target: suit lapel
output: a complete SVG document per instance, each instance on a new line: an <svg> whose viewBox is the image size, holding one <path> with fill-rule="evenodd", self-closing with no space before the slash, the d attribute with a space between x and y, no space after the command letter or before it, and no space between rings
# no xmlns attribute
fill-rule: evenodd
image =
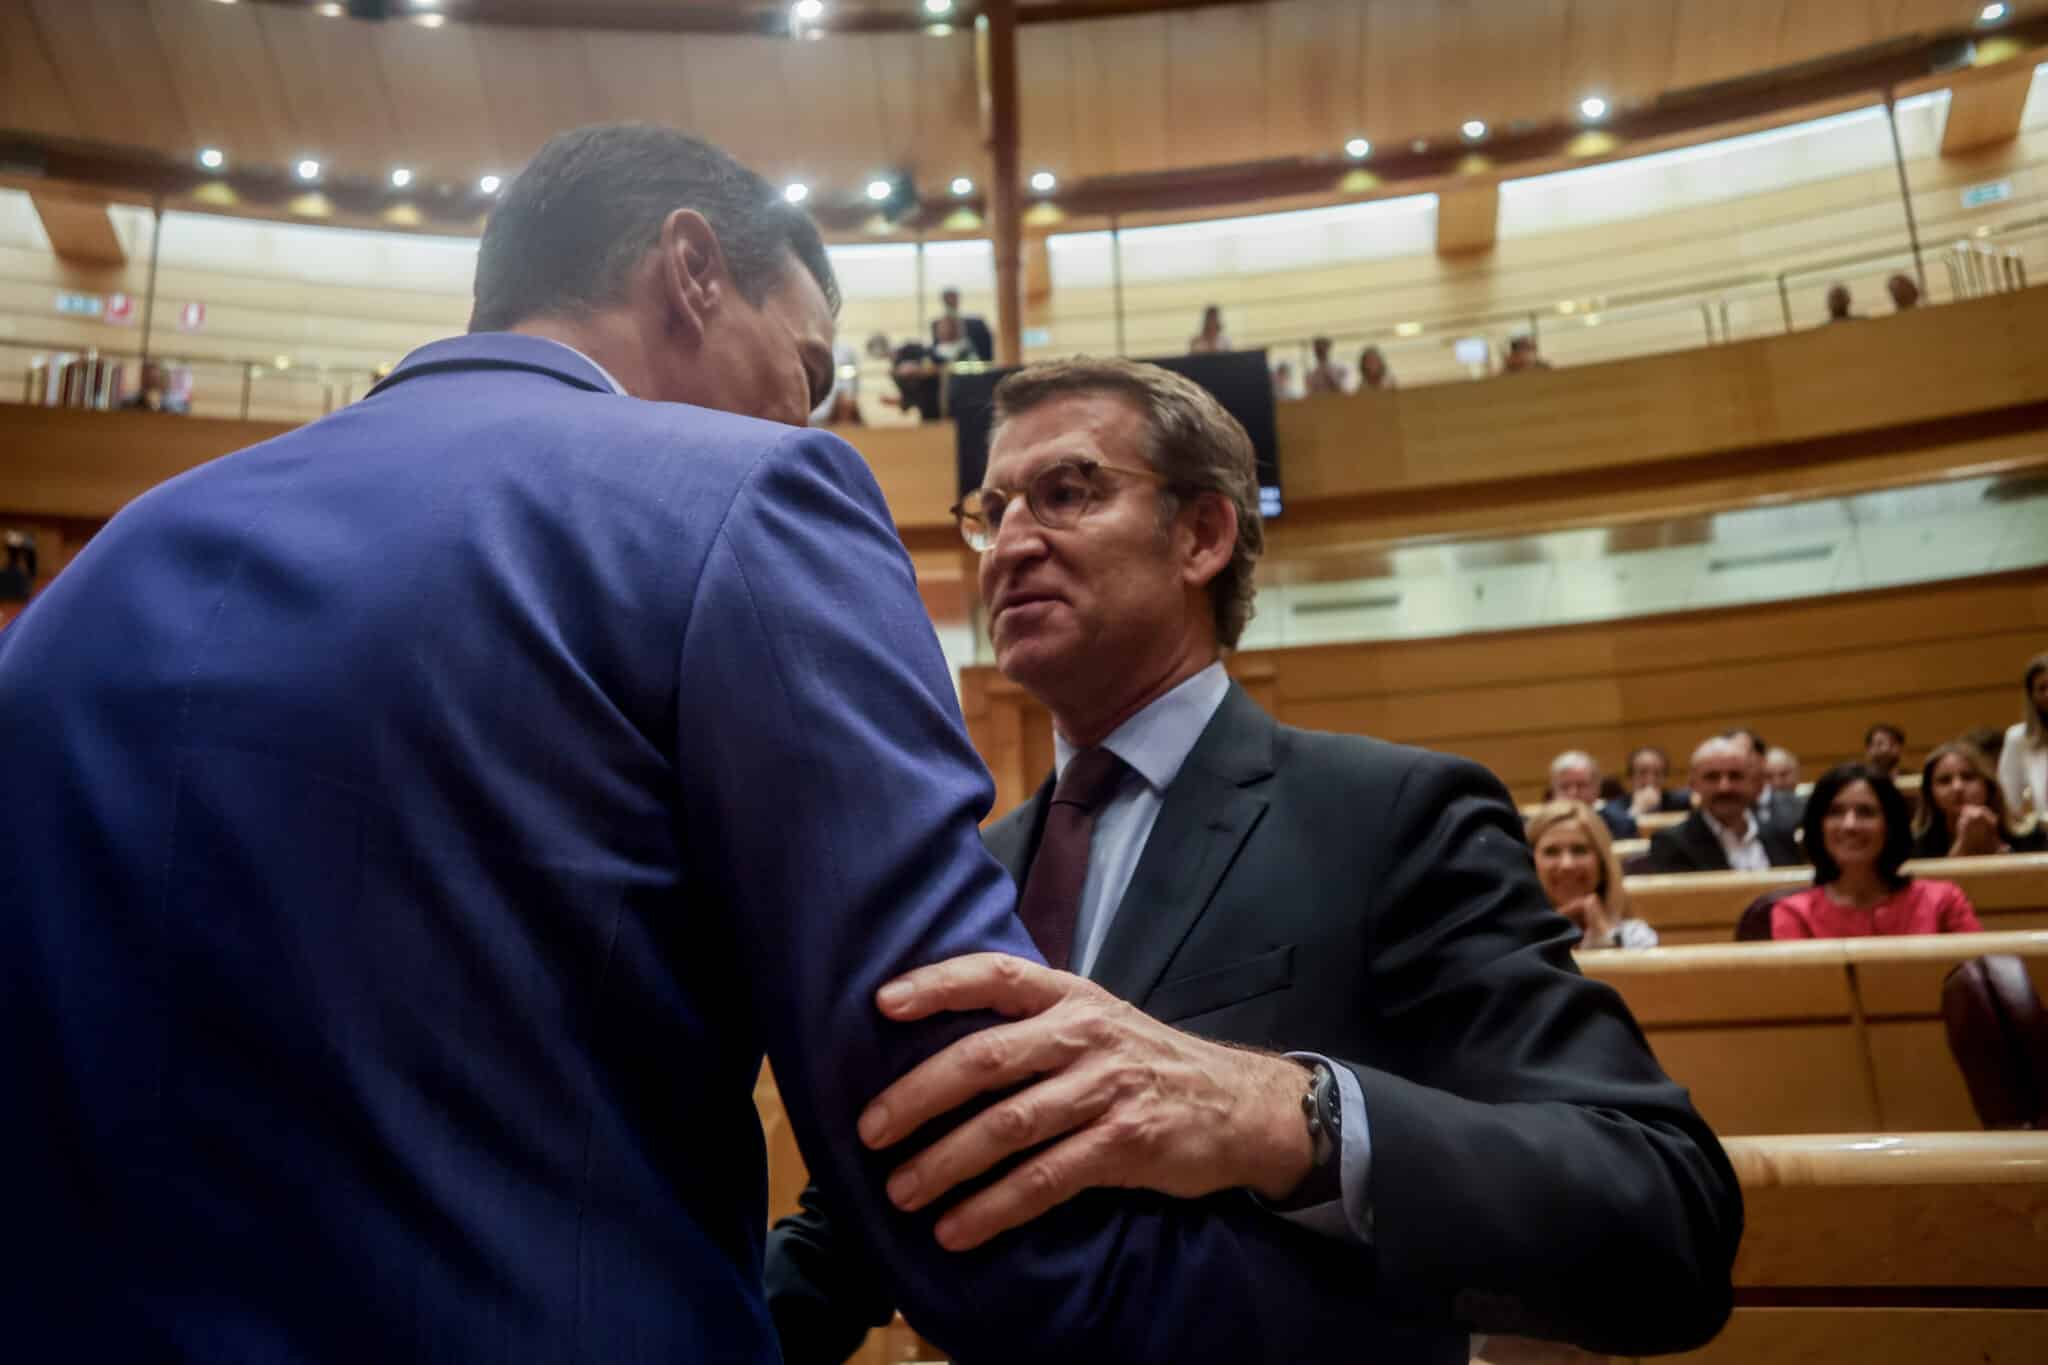
<svg viewBox="0 0 2048 1365"><path fill-rule="evenodd" d="M1166 792L1162 807L1090 975L1118 997L1142 1005L1205 910L1268 803L1259 785L1273 773L1274 723L1235 683Z"/></svg>
<svg viewBox="0 0 2048 1365"><path fill-rule="evenodd" d="M984 830L983 837L986 848L1008 871L1021 890L1035 852L1056 781L1049 774L1033 798Z"/></svg>
<svg viewBox="0 0 2048 1365"><path fill-rule="evenodd" d="M1729 870L1729 864L1726 852L1719 840L1696 811L1681 825L1681 835L1692 843L1696 861L1710 869L1718 866L1722 870Z"/></svg>

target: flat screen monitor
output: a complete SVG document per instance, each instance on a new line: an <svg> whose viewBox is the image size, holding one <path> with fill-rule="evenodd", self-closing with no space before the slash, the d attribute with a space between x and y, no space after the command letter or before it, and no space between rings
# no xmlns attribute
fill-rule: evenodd
<svg viewBox="0 0 2048 1365"><path fill-rule="evenodd" d="M1275 425L1275 399L1265 350L1147 358L1149 362L1185 376L1209 391L1246 429L1255 451L1262 517L1273 518L1283 511ZM945 406L956 427L957 490L962 494L982 485L988 457L992 397L995 386L1017 367L993 367L972 372L948 374Z"/></svg>

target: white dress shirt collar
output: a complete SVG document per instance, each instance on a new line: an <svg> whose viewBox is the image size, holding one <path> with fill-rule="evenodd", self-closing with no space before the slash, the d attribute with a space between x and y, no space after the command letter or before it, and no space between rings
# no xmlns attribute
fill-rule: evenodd
<svg viewBox="0 0 2048 1365"><path fill-rule="evenodd" d="M1156 794L1165 792L1228 692L1231 681L1220 660L1195 673L1130 717L1101 743L1139 774ZM1078 749L1055 731L1056 771L1062 774Z"/></svg>

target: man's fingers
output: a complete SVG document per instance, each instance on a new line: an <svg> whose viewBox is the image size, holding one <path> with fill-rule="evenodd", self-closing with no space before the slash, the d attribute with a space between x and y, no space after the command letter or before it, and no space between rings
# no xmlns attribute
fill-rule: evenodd
<svg viewBox="0 0 2048 1365"><path fill-rule="evenodd" d="M886 1186L891 1200L907 1212L922 1208L963 1182L981 1175L1003 1160L1091 1123L1107 1111L1117 1096L1111 1079L1096 1069L1095 1074L1060 1073L1011 1096L965 1122L897 1169ZM1086 1073L1092 1069L1082 1066L1074 1071Z"/></svg>
<svg viewBox="0 0 2048 1365"><path fill-rule="evenodd" d="M1009 1087L1046 1072L1059 1069L1085 1050L1085 1042L1042 1017L986 1028L957 1041L902 1076L866 1107L857 1126L864 1144L877 1151L903 1139L931 1120L950 1112L979 1094Z"/></svg>
<svg viewBox="0 0 2048 1365"><path fill-rule="evenodd" d="M1080 979L1016 956L994 953L970 954L916 969L884 985L877 993L877 1004L885 1015L897 1021L913 1021L946 1011L991 1010L1013 1018L1039 1013L1065 996Z"/></svg>
<svg viewBox="0 0 2048 1365"><path fill-rule="evenodd" d="M1117 1142L1099 1128L1088 1128L1022 1163L1001 1180L944 1214L934 1230L940 1244L952 1252L972 1249L1000 1233L1033 1220L1090 1187L1126 1183L1113 1177Z"/></svg>

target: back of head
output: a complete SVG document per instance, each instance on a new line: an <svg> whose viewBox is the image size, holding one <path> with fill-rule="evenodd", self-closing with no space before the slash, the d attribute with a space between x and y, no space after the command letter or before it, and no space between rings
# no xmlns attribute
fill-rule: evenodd
<svg viewBox="0 0 2048 1365"><path fill-rule="evenodd" d="M1255 451L1242 425L1207 391L1189 379L1155 365L1121 359L1082 357L1027 366L1004 379L995 389L991 441L1004 422L1055 399L1087 394L1111 394L1125 399L1144 415L1149 442L1148 462L1176 493L1216 493L1230 501L1236 513L1237 537L1231 560L1209 584L1218 645L1233 648L1253 613L1254 569L1264 547Z"/></svg>
<svg viewBox="0 0 2048 1365"><path fill-rule="evenodd" d="M1841 877L1841 868L1826 848L1825 823L1831 806L1844 789L1860 781L1870 785L1886 822L1884 842L1876 863L1877 875L1894 889L1912 880L1899 870L1913 852L1912 812L1892 780L1863 763L1851 762L1833 767L1814 782L1801 826L1804 851L1814 867L1814 885L1826 885Z"/></svg>
<svg viewBox="0 0 2048 1365"><path fill-rule="evenodd" d="M736 288L756 306L781 279L793 258L816 279L835 312L840 295L818 231L807 215L784 201L765 180L716 147L672 129L647 124L609 124L578 129L552 137L506 190L487 221L478 254L470 332L504 331L536 318L585 316L623 302L634 266L656 245L665 219L678 208L696 210L716 233Z"/></svg>

